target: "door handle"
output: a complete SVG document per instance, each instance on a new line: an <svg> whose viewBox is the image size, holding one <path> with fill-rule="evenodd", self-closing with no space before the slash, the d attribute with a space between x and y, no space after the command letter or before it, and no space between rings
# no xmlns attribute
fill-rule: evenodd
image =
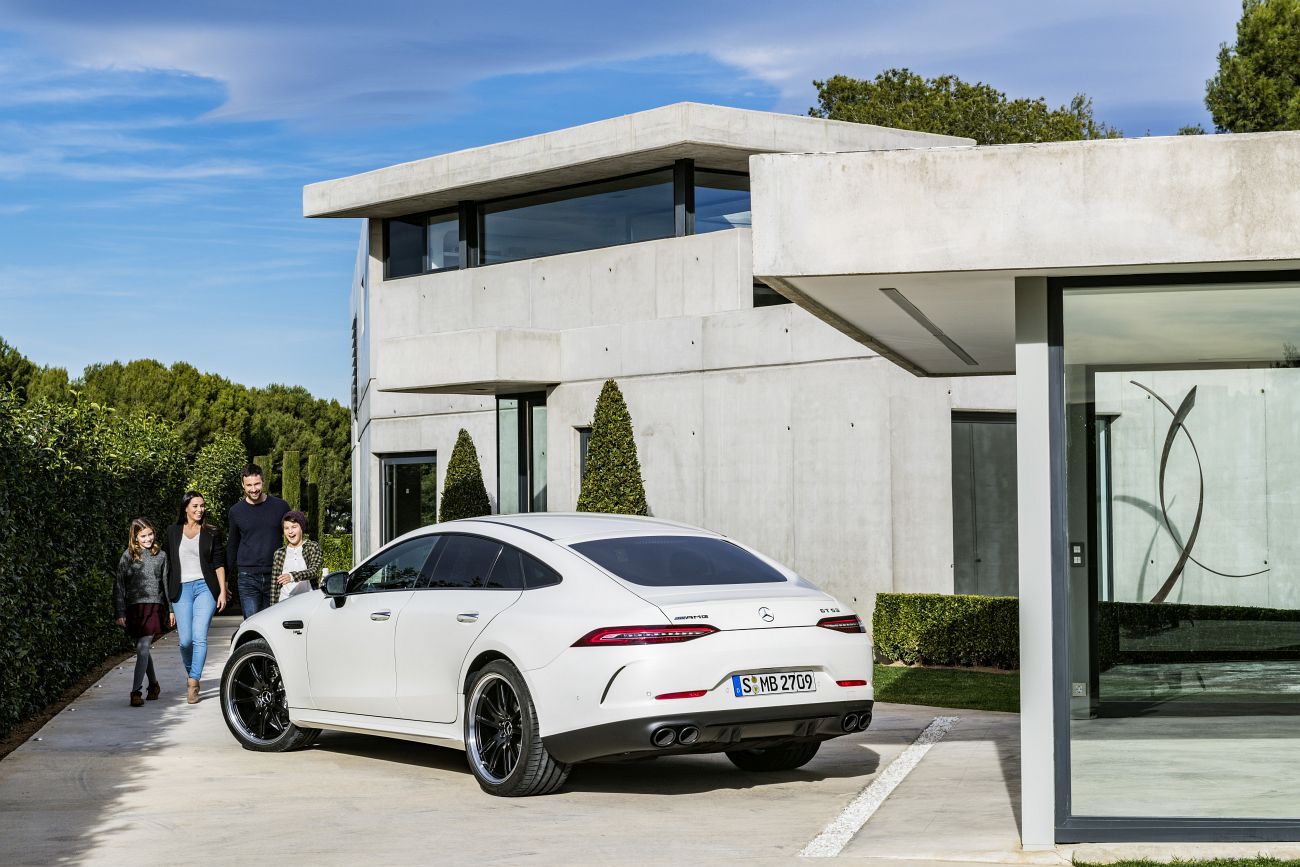
<svg viewBox="0 0 1300 867"><path fill-rule="evenodd" d="M479 618L478 612L470 612L468 613L462 613L457 615L457 621L463 623L470 623L477 622Z"/></svg>
<svg viewBox="0 0 1300 867"><path fill-rule="evenodd" d="M391 617L391 610L384 610L380 611L377 611L370 614L370 619L373 621L385 621Z"/></svg>

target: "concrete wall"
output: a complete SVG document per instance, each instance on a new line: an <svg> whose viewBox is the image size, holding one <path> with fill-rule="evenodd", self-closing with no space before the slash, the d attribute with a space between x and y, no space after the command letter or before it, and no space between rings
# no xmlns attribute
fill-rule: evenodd
<svg viewBox="0 0 1300 867"><path fill-rule="evenodd" d="M1183 136L970 148L940 148L863 153L758 155L751 160L757 273L765 275L908 273L1223 262L1259 262L1300 259L1300 236L1293 231L1293 216L1300 212L1300 132L1219 136Z"/></svg>
<svg viewBox="0 0 1300 867"><path fill-rule="evenodd" d="M379 454L437 451L439 487L457 431L464 426L475 438L491 497L496 498L495 398L491 395L393 393L385 388L461 388L472 370L500 392L501 352L515 356L514 377L532 377L520 336L548 335L559 343L557 382L548 397L548 505L554 511L573 509L579 492L578 427L588 425L603 380L617 378L629 402L652 513L725 532L785 563L868 613L878 590L952 592L951 410L1009 410L1015 403L1010 378L918 380L793 304L753 309L750 232L737 230L382 282L380 259L371 258L375 386L368 398L368 451L373 480L363 492L375 517L359 535L379 544ZM540 368L550 367L549 356L537 355Z"/></svg>

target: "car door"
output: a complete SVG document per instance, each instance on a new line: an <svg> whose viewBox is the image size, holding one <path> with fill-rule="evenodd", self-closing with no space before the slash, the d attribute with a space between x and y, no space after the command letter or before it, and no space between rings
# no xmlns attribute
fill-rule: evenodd
<svg viewBox="0 0 1300 867"><path fill-rule="evenodd" d="M455 722L459 711L460 671L470 647L494 617L518 600L523 586L522 572L508 554L503 559L503 544L487 538L464 534L444 535L427 578L400 613L396 635L397 701L405 718L445 723ZM519 553L505 546L504 551Z"/></svg>
<svg viewBox="0 0 1300 867"><path fill-rule="evenodd" d="M329 598L313 618L307 633L308 680L317 709L385 717L401 717L396 698L396 673L394 665L394 639L398 618L412 596L436 547L438 536L428 535L410 539L384 550L352 572L345 596Z"/></svg>

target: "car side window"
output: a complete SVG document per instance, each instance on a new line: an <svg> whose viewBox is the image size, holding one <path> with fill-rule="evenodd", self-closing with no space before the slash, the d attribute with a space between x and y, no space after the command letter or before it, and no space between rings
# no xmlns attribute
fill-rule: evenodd
<svg viewBox="0 0 1300 867"><path fill-rule="evenodd" d="M501 543L480 537L458 534L445 536L428 580L420 583L420 587L439 588L484 588L502 549Z"/></svg>
<svg viewBox="0 0 1300 867"><path fill-rule="evenodd" d="M498 559L489 578L487 587L491 589L531 589L559 584L561 580L559 573L532 556L507 545Z"/></svg>
<svg viewBox="0 0 1300 867"><path fill-rule="evenodd" d="M518 550L506 545L496 562L485 586L489 589L513 589L517 590L525 588L524 579L523 559L527 556Z"/></svg>
<svg viewBox="0 0 1300 867"><path fill-rule="evenodd" d="M440 537L432 535L411 539L382 552L353 571L348 582L347 593L361 593L414 588L422 576Z"/></svg>

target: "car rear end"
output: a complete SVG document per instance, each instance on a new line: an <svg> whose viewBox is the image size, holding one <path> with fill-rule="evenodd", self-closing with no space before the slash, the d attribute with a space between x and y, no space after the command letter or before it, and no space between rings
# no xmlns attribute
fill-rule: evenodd
<svg viewBox="0 0 1300 867"><path fill-rule="evenodd" d="M544 669L529 674L552 689L582 683L592 693L580 713L542 714L547 751L561 761L573 762L604 758L760 749L800 742L817 742L867 728L872 715L871 648L858 617L837 600L749 549L715 535L661 532L655 535L635 534L570 542L570 547L660 613L659 622L611 623L590 630Z"/></svg>

